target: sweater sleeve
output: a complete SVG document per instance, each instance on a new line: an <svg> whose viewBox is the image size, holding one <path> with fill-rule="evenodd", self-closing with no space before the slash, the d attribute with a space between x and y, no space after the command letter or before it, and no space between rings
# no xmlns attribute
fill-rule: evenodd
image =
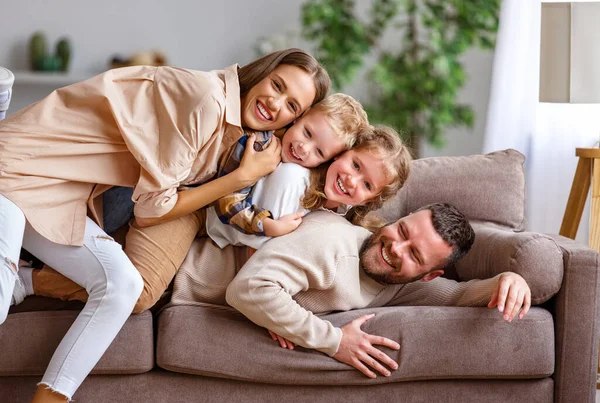
<svg viewBox="0 0 600 403"><path fill-rule="evenodd" d="M323 226L311 226L309 231L305 230L307 226L303 224L299 229L287 235L273 239L255 253L240 271L227 290L227 302L259 326L264 327L303 347L315 349L332 356L337 352L342 336L341 329L335 327L329 322L318 317L298 304L292 297L299 292L310 289L325 290L332 285L336 272L335 260L321 256L328 249L323 243L323 237L318 235L324 231ZM302 243L303 254L292 253Z"/></svg>
<svg viewBox="0 0 600 403"><path fill-rule="evenodd" d="M393 297L386 305L394 306L398 305L447 306L486 306L489 302L492 296L494 289L498 282L499 275L492 278L483 280L472 280L465 282L460 282L440 277L428 282L424 282L418 281L404 285Z"/></svg>

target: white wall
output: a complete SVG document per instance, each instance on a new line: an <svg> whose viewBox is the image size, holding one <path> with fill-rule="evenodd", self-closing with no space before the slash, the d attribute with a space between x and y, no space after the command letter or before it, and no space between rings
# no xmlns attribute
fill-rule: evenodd
<svg viewBox="0 0 600 403"><path fill-rule="evenodd" d="M23 70L28 68L28 40L34 31L44 31L52 48L59 37L68 36L72 42L73 54L71 65L72 72L90 76L106 69L112 54L127 56L141 50L159 49L166 53L169 64L200 70L218 69L234 63L244 64L255 58L254 46L259 37L282 33L291 29L300 30L300 10L303 0L222 0L218 1L186 0L159 1L155 0L109 0L103 1L81 0L2 0L2 26L0 30L0 64L13 70ZM473 131L464 129L448 131L448 146L442 151L424 147L422 155L465 155L480 153L488 99L492 53L473 50L465 54L464 61L469 76L467 84L460 95L460 100L471 105L477 114ZM54 88L48 87L16 84L14 97L10 112L49 93ZM361 85L357 84L345 90L360 100L363 96ZM365 0L359 0L359 7L366 8Z"/></svg>

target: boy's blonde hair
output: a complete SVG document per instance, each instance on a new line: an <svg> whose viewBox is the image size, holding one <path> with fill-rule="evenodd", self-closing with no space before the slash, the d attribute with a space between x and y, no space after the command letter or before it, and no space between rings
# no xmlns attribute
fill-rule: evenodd
<svg viewBox="0 0 600 403"><path fill-rule="evenodd" d="M329 123L338 136L344 141L347 150L355 144L357 133L363 130L368 126L368 117L361 104L351 96L341 93L337 93L328 96L310 108L306 113L318 112L323 113L328 119Z"/></svg>
<svg viewBox="0 0 600 403"><path fill-rule="evenodd" d="M366 201L363 205L351 207L345 217L355 225L362 225L367 213L381 207L384 202L394 196L401 188L407 179L409 174L412 157L408 149L403 143L398 133L390 127L382 125L376 125L365 128L357 136L353 150L366 150L375 154L383 163L384 169L390 182L374 199ZM331 162L311 170L309 186L302 200L302 207L313 210L323 207L327 200L324 189L327 170Z"/></svg>

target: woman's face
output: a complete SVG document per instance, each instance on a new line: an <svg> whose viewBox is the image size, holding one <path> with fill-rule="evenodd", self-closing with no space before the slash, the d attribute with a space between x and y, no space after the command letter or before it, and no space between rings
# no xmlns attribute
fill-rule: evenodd
<svg viewBox="0 0 600 403"><path fill-rule="evenodd" d="M276 130L284 127L301 115L313 102L316 92L312 76L300 68L292 65L280 65L251 89L241 100L241 109L242 126L255 130L265 131L270 130Z"/></svg>

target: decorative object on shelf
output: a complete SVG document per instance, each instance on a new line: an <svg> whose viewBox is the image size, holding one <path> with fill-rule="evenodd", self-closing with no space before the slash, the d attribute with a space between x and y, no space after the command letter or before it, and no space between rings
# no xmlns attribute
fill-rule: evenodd
<svg viewBox="0 0 600 403"><path fill-rule="evenodd" d="M300 34L298 30L291 29L282 34L275 34L273 35L260 37L255 43L254 48L257 58L264 56L272 52L288 48L297 47L297 44Z"/></svg>
<svg viewBox="0 0 600 403"><path fill-rule="evenodd" d="M156 50L152 51L144 51L133 54L130 58L124 58L119 55L114 55L111 59L109 64L111 68L118 68L123 67L140 65L161 66L167 65L167 59L163 52Z"/></svg>
<svg viewBox="0 0 600 403"><path fill-rule="evenodd" d="M62 38L57 42L56 49L55 53L61 61L61 71L66 72L68 71L68 69L71 57L71 47L70 43L66 38Z"/></svg>
<svg viewBox="0 0 600 403"><path fill-rule="evenodd" d="M58 72L57 71L67 72L71 58L71 46L69 40L66 38L60 38L56 45L54 54L50 54L48 50L48 42L44 33L38 31L31 36L29 43L30 66L32 71Z"/></svg>
<svg viewBox="0 0 600 403"><path fill-rule="evenodd" d="M464 52L474 46L493 50L499 19L500 0L465 1L461 0L373 0L369 11L370 19L366 22L356 16L355 0L307 0L302 7L303 36L317 44L315 55L330 73L334 86L338 89L351 82L364 64L367 55L377 55L376 63L369 76L371 94L365 104L370 120L375 123L385 123L405 132L413 149L418 152L420 137L441 148L445 142L444 132L448 127L473 126L474 114L471 107L457 102L458 91L463 87L466 75L460 59ZM390 33L397 38L393 41L389 41Z"/></svg>

